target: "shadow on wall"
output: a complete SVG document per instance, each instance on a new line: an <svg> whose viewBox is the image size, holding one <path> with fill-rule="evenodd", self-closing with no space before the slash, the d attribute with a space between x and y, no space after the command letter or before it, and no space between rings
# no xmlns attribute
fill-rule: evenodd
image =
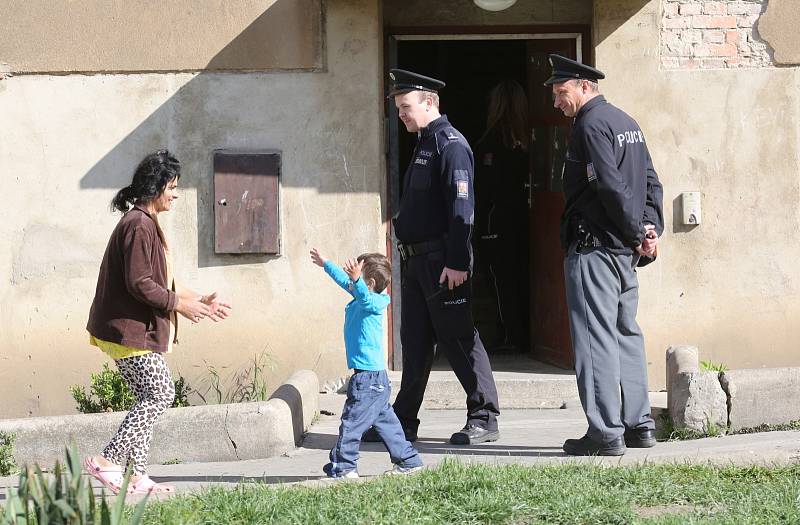
<svg viewBox="0 0 800 525"><path fill-rule="evenodd" d="M200 267L264 263L276 257L261 254L219 255L214 252L214 224L213 151L219 149L246 151L279 150L284 154L280 185L290 187L314 187L319 193L380 192L382 182L368 179L364 166L348 166L345 154L357 151L357 144L339 122L348 122L347 108L331 108L326 96L328 79L321 79L314 73L327 72L324 1L316 0L277 0L209 61L208 65L165 100L95 164L80 180L79 187L83 189L95 188L118 189L128 185L137 163L148 153L164 147L172 150L183 164L181 186L197 189L198 263ZM158 90L172 82L181 82L180 71L154 71L153 76L141 75L131 82L131 104L137 104L137 91L157 99Z"/></svg>
<svg viewBox="0 0 800 525"><path fill-rule="evenodd" d="M598 45L602 42L654 0L593 0L593 7L594 29L593 42L594 46ZM661 0L656 0L657 17L654 23L659 24L661 15Z"/></svg>

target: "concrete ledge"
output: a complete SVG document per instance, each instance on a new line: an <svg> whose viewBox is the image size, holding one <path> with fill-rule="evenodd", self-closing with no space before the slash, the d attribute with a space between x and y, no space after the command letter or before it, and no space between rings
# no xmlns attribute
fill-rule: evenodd
<svg viewBox="0 0 800 525"><path fill-rule="evenodd" d="M728 395L729 405L729 423L732 430L755 427L764 424L783 424L800 419L800 368L772 368L768 369L743 369L727 371L720 374L721 383Z"/></svg>
<svg viewBox="0 0 800 525"><path fill-rule="evenodd" d="M302 370L291 376L273 395L268 401L222 405L210 405L168 409L156 424L150 452L150 463L161 463L174 460L185 462L208 462L266 458L283 454L293 449L304 431L309 427L318 406L318 379L312 371ZM3 420L0 423L0 431L16 434L15 457L18 464L35 463L48 467L58 460L62 460L64 447L74 440L81 455L98 454L117 429L126 412Z"/></svg>

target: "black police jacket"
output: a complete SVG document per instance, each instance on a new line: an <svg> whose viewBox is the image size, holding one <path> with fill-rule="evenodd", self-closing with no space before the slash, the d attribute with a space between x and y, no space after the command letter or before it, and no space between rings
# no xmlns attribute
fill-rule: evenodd
<svg viewBox="0 0 800 525"><path fill-rule="evenodd" d="M473 153L465 137L453 127L444 115L432 122L418 133L418 140L409 166L404 176L403 189L399 211L393 219L395 235L401 243L413 243L433 240L446 237L445 265L453 270L468 271L471 264L471 237L474 218L473 166Z"/></svg>
<svg viewBox="0 0 800 525"><path fill-rule="evenodd" d="M484 238L512 240L520 239L527 243L528 215L528 192L526 186L528 182L528 152L521 145L511 148L504 145L500 132L496 130L486 135L476 147L475 188L475 239Z"/></svg>
<svg viewBox="0 0 800 525"><path fill-rule="evenodd" d="M598 95L582 106L575 118L564 167L565 210L562 217L561 240L565 250L575 238L575 219L580 218L589 231L605 248L618 253L632 253L634 247L642 242L645 234L644 224L653 224L659 236L663 233L663 190L656 173L642 132L635 120L606 101L603 96Z"/></svg>

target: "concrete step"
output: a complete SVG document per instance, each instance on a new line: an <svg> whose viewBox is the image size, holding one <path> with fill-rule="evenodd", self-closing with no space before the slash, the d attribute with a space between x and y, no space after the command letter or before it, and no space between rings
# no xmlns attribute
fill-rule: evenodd
<svg viewBox="0 0 800 525"><path fill-rule="evenodd" d="M511 358L502 359L492 358L492 366L501 409L543 409L580 408L580 403L574 371L562 369L525 358ZM447 364L437 362L430 375L423 403L423 409L461 409L465 407L465 393L457 378ZM666 406L666 392L651 392L650 397L654 413ZM399 390L402 372L390 371L393 398Z"/></svg>
<svg viewBox="0 0 800 525"><path fill-rule="evenodd" d="M491 361L501 409L551 408L580 407L574 371L565 370L523 357L509 356L507 357L492 357ZM431 372L422 407L429 409L460 409L465 407L465 392L446 361L436 363ZM402 373L398 371L389 372L394 396L399 389Z"/></svg>

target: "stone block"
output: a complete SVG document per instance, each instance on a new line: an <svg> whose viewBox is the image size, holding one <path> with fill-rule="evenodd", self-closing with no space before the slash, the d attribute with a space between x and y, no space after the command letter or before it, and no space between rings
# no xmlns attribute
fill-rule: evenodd
<svg viewBox="0 0 800 525"><path fill-rule="evenodd" d="M730 425L732 430L755 427L764 424L783 424L800 419L800 368L771 368L767 369L743 369L727 371L721 374L722 387L726 390L730 399Z"/></svg>
<svg viewBox="0 0 800 525"><path fill-rule="evenodd" d="M717 372L690 372L678 374L674 379L668 402L669 413L676 428L686 428L700 432L706 432L713 427L725 433L728 424L727 396L721 386Z"/></svg>
<svg viewBox="0 0 800 525"><path fill-rule="evenodd" d="M680 373L699 372L699 355L697 347L688 345L676 345L669 347L666 351L666 385L668 394L667 405L669 408L671 395L670 394L673 390L672 384Z"/></svg>

